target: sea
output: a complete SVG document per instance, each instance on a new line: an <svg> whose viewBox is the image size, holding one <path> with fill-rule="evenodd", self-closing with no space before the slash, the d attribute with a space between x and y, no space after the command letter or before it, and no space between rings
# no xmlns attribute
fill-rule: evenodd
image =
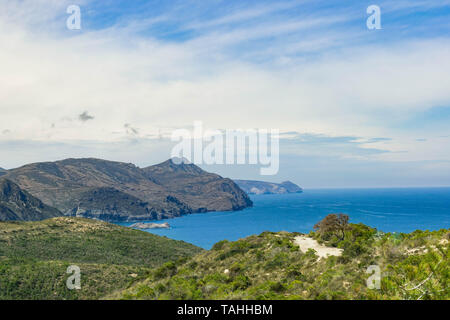
<svg viewBox="0 0 450 320"><path fill-rule="evenodd" d="M349 215L351 223L363 223L384 232L411 232L415 230L436 230L450 228L450 187L446 188L408 188L376 189L305 189L303 193L287 194L252 195L253 207L241 211L227 212L214 212L186 215L178 218L155 221L145 221L158 223L169 222L171 229L150 229L146 231L162 236L191 243L206 249L210 249L214 243L225 239L232 241L266 231L283 231L307 233L312 230L314 225L328 214L333 213L344 213ZM124 226L129 226L133 223L117 223Z"/></svg>

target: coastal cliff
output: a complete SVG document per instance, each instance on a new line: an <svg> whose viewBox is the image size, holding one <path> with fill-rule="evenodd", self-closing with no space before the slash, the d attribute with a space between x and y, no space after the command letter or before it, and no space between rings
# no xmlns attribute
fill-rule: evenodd
<svg viewBox="0 0 450 320"><path fill-rule="evenodd" d="M6 179L2 178L0 181L0 221L8 221L12 220L17 221L33 221L46 219L60 216L63 214L56 209L44 204L44 203L27 192L23 190L16 184Z"/></svg>
<svg viewBox="0 0 450 320"><path fill-rule="evenodd" d="M289 181L287 181L280 183L265 182L261 181L247 180L234 180L239 187L249 194L278 194L295 193L299 193L303 192L302 188L295 184Z"/></svg>

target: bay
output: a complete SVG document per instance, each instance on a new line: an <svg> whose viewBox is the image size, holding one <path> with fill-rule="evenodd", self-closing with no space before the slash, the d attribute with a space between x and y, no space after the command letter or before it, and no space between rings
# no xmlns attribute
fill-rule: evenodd
<svg viewBox="0 0 450 320"><path fill-rule="evenodd" d="M188 242L207 249L211 248L214 243L226 239L232 241L265 231L286 231L307 233L313 229L314 224L330 213L344 213L350 215L350 222L355 223L361 222L385 232L411 232L418 229L423 230L436 230L450 227L450 188L397 188L393 189L308 189L299 194L266 195L255 195L251 196L255 206L241 211L229 212L213 212L187 215L177 218L158 221L145 221L158 223L169 222L171 229L150 229L146 231L159 235ZM131 223L117 223L129 227Z"/></svg>

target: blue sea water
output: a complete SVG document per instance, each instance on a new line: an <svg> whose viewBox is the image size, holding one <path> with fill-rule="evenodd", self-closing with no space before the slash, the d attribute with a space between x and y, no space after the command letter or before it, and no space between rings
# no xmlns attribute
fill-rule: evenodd
<svg viewBox="0 0 450 320"><path fill-rule="evenodd" d="M155 234L191 243L209 250L215 242L225 239L233 241L254 234L258 234L264 231L285 231L306 233L313 229L314 224L330 213L347 213L350 217L350 222L355 223L361 222L385 232L410 232L418 229L425 230L436 230L444 228L450 228L450 188L397 188L393 189L326 189L306 190L300 194L268 195L259 195L251 196L255 206L241 211L229 212L214 212L188 215L177 218L160 221L147 221L160 223L167 222L171 225L171 229L158 229L146 230ZM128 227L133 223L119 223Z"/></svg>

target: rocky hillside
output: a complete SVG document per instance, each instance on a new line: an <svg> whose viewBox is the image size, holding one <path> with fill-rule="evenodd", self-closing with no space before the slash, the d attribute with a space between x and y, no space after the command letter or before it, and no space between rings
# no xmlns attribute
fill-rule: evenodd
<svg viewBox="0 0 450 320"><path fill-rule="evenodd" d="M247 180L234 180L238 186L248 194L275 194L296 193L300 193L304 190L297 185L289 181L287 181L280 183L275 183L259 181Z"/></svg>
<svg viewBox="0 0 450 320"><path fill-rule="evenodd" d="M144 279L151 271L166 262L187 258L203 251L203 249L181 241L172 240L145 232L119 226L96 220L67 217L61 217L37 222L0 222L0 299L95 299L127 287L134 282ZM79 266L81 273L81 290L69 290L65 284L71 274L67 274L67 268L71 265Z"/></svg>
<svg viewBox="0 0 450 320"><path fill-rule="evenodd" d="M7 171L8 170L6 170L2 168L0 168L0 176L5 175Z"/></svg>
<svg viewBox="0 0 450 320"><path fill-rule="evenodd" d="M163 186L174 194L176 198L188 204L194 212L221 211L240 210L253 205L252 202L244 191L240 189L238 185L229 179L223 178L216 174L206 172L195 165L182 162L176 165L171 159L158 165L152 166L143 169L150 179L158 184Z"/></svg>
<svg viewBox="0 0 450 320"><path fill-rule="evenodd" d="M448 300L450 296L448 269L450 262L450 230L430 231L418 231L408 234L386 234L361 224L350 224L343 238L338 234L325 237L315 232L305 235L283 232L276 233L267 232L234 242L222 241L213 246L211 250L198 254L181 265L168 263L156 270L145 280L118 294L113 294L108 298L137 299L222 299L243 300L294 299L340 299L344 300L389 299L439 299ZM380 271L380 288L367 286L367 281L374 271L373 266L378 266Z"/></svg>
<svg viewBox="0 0 450 320"><path fill-rule="evenodd" d="M68 159L61 161L29 164L19 168L8 171L5 176L48 205L55 207L67 215L82 217L97 218L110 221L141 220L171 218L186 214L197 212L232 210L238 210L253 205L247 195L232 181L204 171L194 165L182 164L177 165L170 160L158 165L142 169L132 164L95 159Z"/></svg>
<svg viewBox="0 0 450 320"><path fill-rule="evenodd" d="M33 221L47 219L63 215L58 210L45 204L41 201L22 189L14 183L4 178L0 178L0 221L9 221L13 220L24 221Z"/></svg>

